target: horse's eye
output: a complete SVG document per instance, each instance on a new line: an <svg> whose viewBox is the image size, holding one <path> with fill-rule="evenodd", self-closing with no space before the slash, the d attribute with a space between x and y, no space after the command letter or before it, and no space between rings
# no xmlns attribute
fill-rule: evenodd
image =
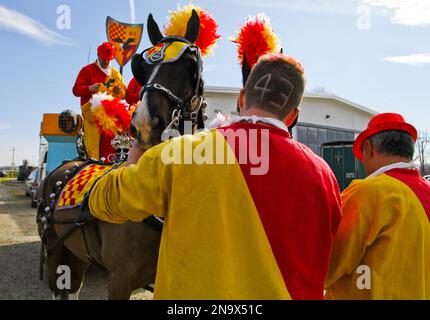
<svg viewBox="0 0 430 320"><path fill-rule="evenodd" d="M150 125L151 125L152 128L156 127L159 123L159 118L155 116L154 116L152 120Z"/></svg>

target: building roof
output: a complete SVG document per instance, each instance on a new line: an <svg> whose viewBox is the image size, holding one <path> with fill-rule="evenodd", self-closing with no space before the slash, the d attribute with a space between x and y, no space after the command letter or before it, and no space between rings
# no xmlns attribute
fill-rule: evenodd
<svg viewBox="0 0 430 320"><path fill-rule="evenodd" d="M379 112L343 98L338 96L334 94L322 93L305 93L303 98L312 99L323 99L335 101L348 106L349 107L368 114L373 115L371 116L378 114ZM241 88L235 87L210 86L209 86L205 86L205 92L210 93L215 93L232 94L236 95L240 92Z"/></svg>

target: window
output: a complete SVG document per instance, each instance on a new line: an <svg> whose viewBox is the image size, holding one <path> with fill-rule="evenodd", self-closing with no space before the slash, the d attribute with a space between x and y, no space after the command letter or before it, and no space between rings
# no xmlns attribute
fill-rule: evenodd
<svg viewBox="0 0 430 320"><path fill-rule="evenodd" d="M302 126L298 126L297 129L297 139L300 143L307 144L308 144L307 135L308 137L307 131L307 127Z"/></svg>
<svg viewBox="0 0 430 320"><path fill-rule="evenodd" d="M319 128L318 129L318 144L321 145L322 145L322 144L327 142L327 129Z"/></svg>
<svg viewBox="0 0 430 320"><path fill-rule="evenodd" d="M336 138L336 131L334 130L328 130L328 133L327 142L332 142L337 141Z"/></svg>
<svg viewBox="0 0 430 320"><path fill-rule="evenodd" d="M320 149L322 144L329 142L346 141L354 141L354 133L350 131L324 128L310 126L304 125L297 125L297 141L306 145L310 147L316 154L320 155L321 153Z"/></svg>
<svg viewBox="0 0 430 320"><path fill-rule="evenodd" d="M310 145L314 144L318 144L318 128L308 127L308 144Z"/></svg>

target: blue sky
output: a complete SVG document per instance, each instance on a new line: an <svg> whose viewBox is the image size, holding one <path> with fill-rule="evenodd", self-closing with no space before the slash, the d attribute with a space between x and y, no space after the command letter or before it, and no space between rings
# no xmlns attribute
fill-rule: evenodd
<svg viewBox="0 0 430 320"><path fill-rule="evenodd" d="M430 1L424 0L213 0L193 2L212 12L220 26L219 32L222 36L212 57L205 58L205 80L207 85L240 86L240 69L237 63L235 46L228 40L245 20L246 16L263 12L271 18L272 25L281 38L281 42L286 52L298 58L305 67L308 83L307 90L312 91L316 87L324 87L327 91L381 112L387 111L400 112L417 128L429 131L430 115ZM43 112L59 112L67 108L80 112L79 99L73 96L71 90L78 72L87 63L89 47L91 47L91 60L95 59L95 50L98 44L106 40L105 21L107 14L122 22L146 22L148 14L152 13L161 26L166 23L168 12L189 1L107 0L99 1L67 0L0 0L0 90L1 94L0 111L0 165L10 164L12 155L10 148L16 147L16 164L27 158L34 164L38 158L39 129ZM71 29L58 29L57 24L57 7L64 5L70 7ZM149 46L149 40L145 31L139 51ZM124 74L127 83L131 78L130 65L126 65Z"/></svg>

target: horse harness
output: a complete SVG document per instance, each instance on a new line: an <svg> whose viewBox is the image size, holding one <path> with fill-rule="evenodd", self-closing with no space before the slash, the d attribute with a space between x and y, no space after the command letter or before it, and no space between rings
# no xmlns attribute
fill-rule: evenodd
<svg viewBox="0 0 430 320"><path fill-rule="evenodd" d="M153 65L157 65L174 62L180 59L183 54L188 51L196 58L196 64L195 82L193 86L193 95L187 99L181 99L170 90L161 84L153 82L148 83L143 86L140 92L139 98L142 99L144 93L154 91L160 93L168 98L174 105L171 121L166 127L165 132L172 129L178 129L183 134L184 121L191 121L193 126L197 125L197 129L203 129L207 116L204 112L207 105L203 96L203 92L204 82L202 78L203 64L200 48L184 38L176 36L170 36L164 38L153 47L144 50L141 54L147 64ZM179 47L173 58L165 54L168 48L176 45Z"/></svg>

